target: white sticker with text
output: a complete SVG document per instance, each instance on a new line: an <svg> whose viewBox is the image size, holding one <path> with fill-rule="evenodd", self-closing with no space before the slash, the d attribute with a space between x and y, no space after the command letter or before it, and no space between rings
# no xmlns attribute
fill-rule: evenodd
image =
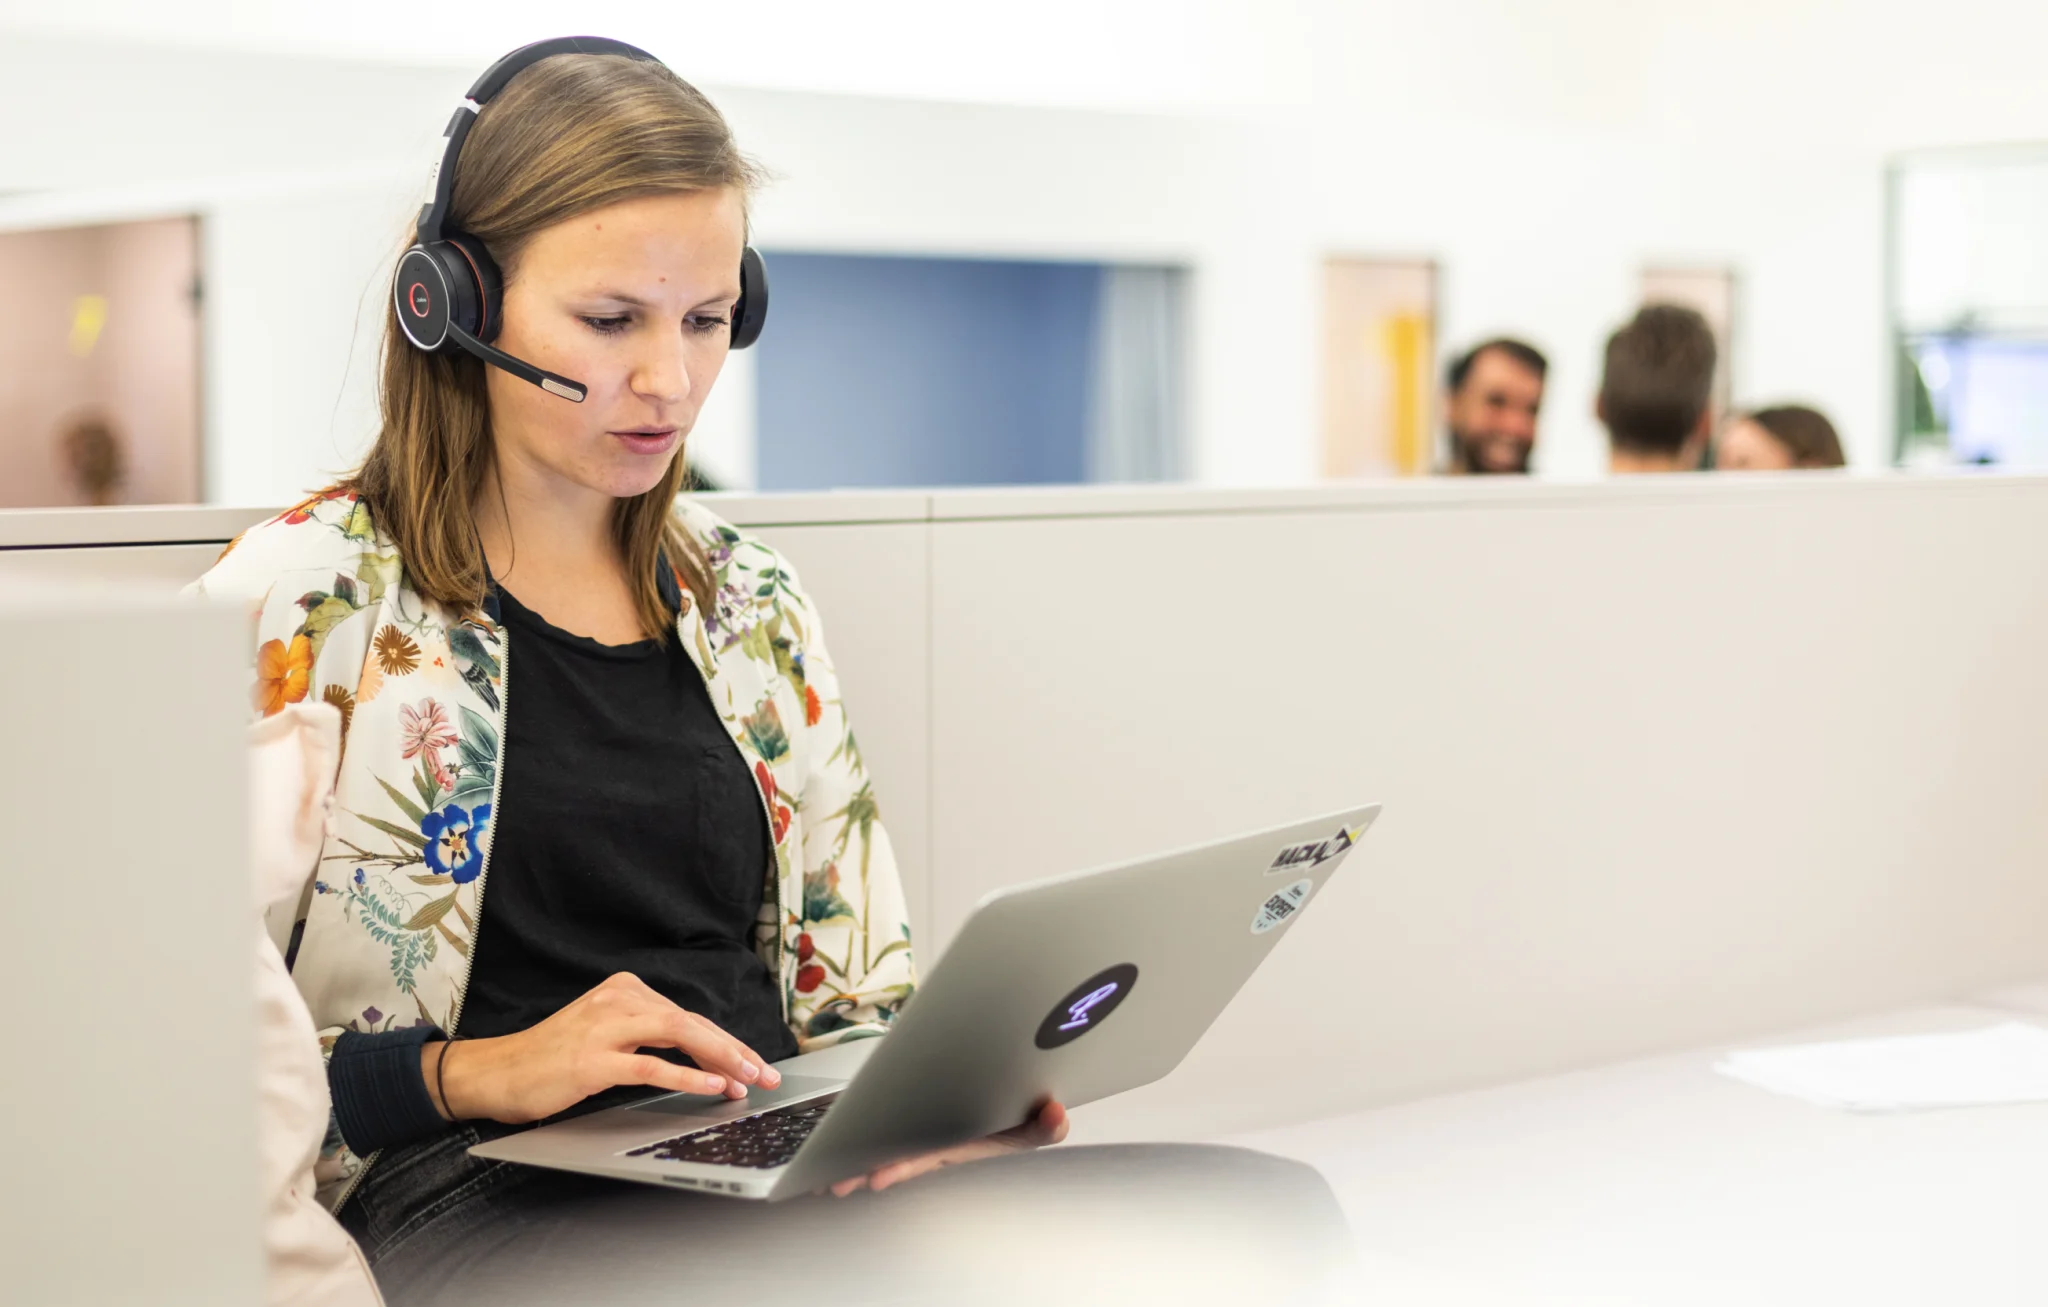
<svg viewBox="0 0 2048 1307"><path fill-rule="evenodd" d="M1296 916L1314 888L1314 880L1304 878L1270 894L1260 905L1251 927L1251 932L1256 935L1265 933L1292 920Z"/></svg>

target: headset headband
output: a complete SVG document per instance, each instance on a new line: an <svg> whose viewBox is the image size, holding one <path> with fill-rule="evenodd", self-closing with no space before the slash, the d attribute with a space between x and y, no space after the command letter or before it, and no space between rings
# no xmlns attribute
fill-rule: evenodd
<svg viewBox="0 0 2048 1307"><path fill-rule="evenodd" d="M473 84L449 121L439 162L435 165L432 198L421 208L415 239L421 245L443 240L459 152L482 107L495 97L515 75L532 65L554 55L574 53L618 55L645 62L661 63L655 56L633 45L603 37L577 36L548 39L521 47L496 60Z"/></svg>

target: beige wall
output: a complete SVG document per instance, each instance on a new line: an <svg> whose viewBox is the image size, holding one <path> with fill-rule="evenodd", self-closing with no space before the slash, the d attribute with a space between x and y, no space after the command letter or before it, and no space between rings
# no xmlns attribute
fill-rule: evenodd
<svg viewBox="0 0 2048 1307"><path fill-rule="evenodd" d="M1378 799L1388 806L1367 844L1172 1077L1080 1113L1083 1138L1201 1136L1716 1041L2048 975L2048 829L2034 817L2048 782L2046 477L1665 477L1590 487L1440 481L1263 492L1128 490L720 498L717 508L786 550L818 601L904 871L923 956L936 957L983 894L1006 885ZM0 548L44 574L197 572L209 551L173 517L226 538L234 513L48 514L50 540L182 540L179 550L27 551L23 516L0 514Z"/></svg>
<svg viewBox="0 0 2048 1307"><path fill-rule="evenodd" d="M199 321L193 290L198 273L196 220L176 218L116 225L0 234L0 286L6 286L5 307L0 309L0 507L57 506L88 502L67 471L58 440L67 423L88 410L106 413L123 439L127 468L119 503L194 503L200 492ZM105 325L86 353L76 352L72 334L75 306L83 295L101 295L107 303Z"/></svg>
<svg viewBox="0 0 2048 1307"><path fill-rule="evenodd" d="M0 1301L71 1306L252 1307L263 1299L253 995L255 929L243 760L247 623L240 614L169 602L156 587L118 586L91 597L20 575L0 553L0 880L15 929L0 956L12 1053L0 1137L7 1175L0 1185ZM138 631L154 642L150 657L135 657Z"/></svg>

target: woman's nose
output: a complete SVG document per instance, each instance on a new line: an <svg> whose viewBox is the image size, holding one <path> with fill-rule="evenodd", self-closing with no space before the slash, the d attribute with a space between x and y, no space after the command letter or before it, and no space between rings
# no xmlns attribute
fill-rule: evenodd
<svg viewBox="0 0 2048 1307"><path fill-rule="evenodd" d="M680 403L689 396L691 388L683 340L655 342L643 355L631 378L632 387L635 392L651 400L666 404Z"/></svg>

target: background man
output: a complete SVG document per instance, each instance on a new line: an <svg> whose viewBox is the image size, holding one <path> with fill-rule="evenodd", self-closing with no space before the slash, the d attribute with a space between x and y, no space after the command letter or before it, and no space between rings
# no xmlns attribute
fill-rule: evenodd
<svg viewBox="0 0 2048 1307"><path fill-rule="evenodd" d="M1711 400L1718 352L1710 326L1697 311L1670 304L1647 305L1609 338L1596 414L1610 435L1610 470L1616 474L1697 470L1713 425Z"/></svg>
<svg viewBox="0 0 2048 1307"><path fill-rule="evenodd" d="M1446 419L1450 444L1448 474L1521 474L1529 471L1547 371L1547 359L1538 350L1519 340L1500 338L1480 343L1452 361L1447 373Z"/></svg>

